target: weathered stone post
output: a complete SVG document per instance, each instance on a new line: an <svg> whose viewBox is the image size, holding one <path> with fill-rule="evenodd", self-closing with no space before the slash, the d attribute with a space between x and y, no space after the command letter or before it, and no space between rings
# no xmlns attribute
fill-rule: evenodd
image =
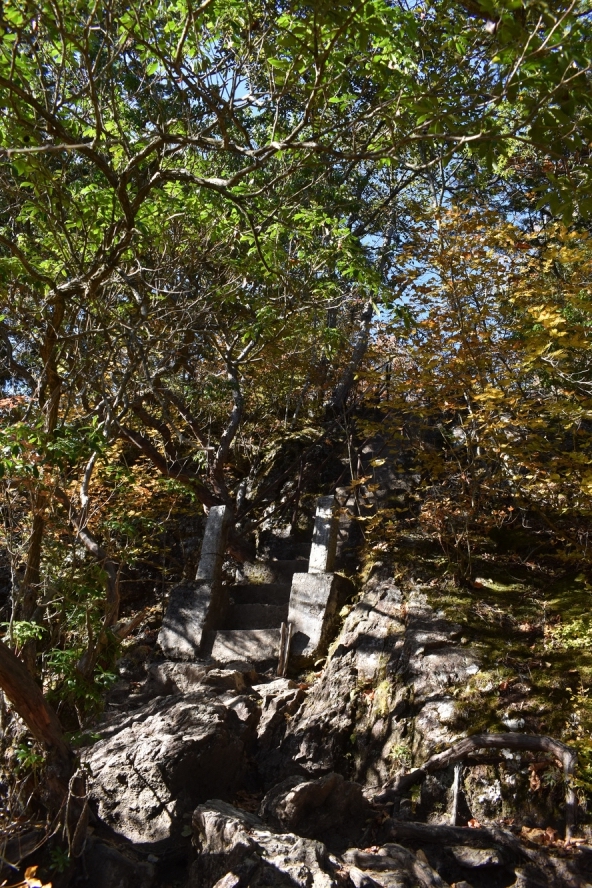
<svg viewBox="0 0 592 888"><path fill-rule="evenodd" d="M336 501L334 495L317 498L316 512L308 573L327 573L334 571L337 542L338 518L336 511Z"/></svg>
<svg viewBox="0 0 592 888"><path fill-rule="evenodd" d="M288 620L292 633L290 659L293 664L299 666L312 662L324 654L332 630L342 604L353 589L353 584L346 578L333 572L335 562L338 526L335 496L318 498L308 573L295 573L292 582Z"/></svg>
<svg viewBox="0 0 592 888"><path fill-rule="evenodd" d="M158 640L164 654L172 659L189 660L199 656L206 633L216 628L223 619L227 608L227 593L222 584L222 566L231 511L227 506L215 506L210 509L207 521L195 581L182 584L172 590Z"/></svg>

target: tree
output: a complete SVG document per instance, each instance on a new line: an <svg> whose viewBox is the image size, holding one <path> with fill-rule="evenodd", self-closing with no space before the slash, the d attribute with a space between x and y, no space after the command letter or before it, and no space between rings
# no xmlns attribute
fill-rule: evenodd
<svg viewBox="0 0 592 888"><path fill-rule="evenodd" d="M94 471L116 439L132 446L164 476L184 486L205 509L219 501L234 505L237 523L275 496L287 473L273 469L274 457L298 434L300 451L340 415L368 347L373 313L396 302L397 251L412 218L430 201L444 205L457 184L504 166L522 144L540 156L569 160L564 177L548 173L556 210L586 212L586 152L590 134L589 15L586 3L560 3L552 12L544 4L436 2L424 7L387 0L301 4L207 0L197 7L183 0L167 6L155 1L135 9L114 0L102 6L52 0L34 10L25 0L12 0L2 8L0 59L1 147L0 272L4 391L26 399L5 440L28 459L28 470L11 478L30 498L27 556L18 599L20 619L39 622L44 608L38 596L43 570L44 534L60 503L74 533L107 575L103 631L117 622L118 564L89 523ZM36 642L31 638L22 656L34 671Z"/></svg>

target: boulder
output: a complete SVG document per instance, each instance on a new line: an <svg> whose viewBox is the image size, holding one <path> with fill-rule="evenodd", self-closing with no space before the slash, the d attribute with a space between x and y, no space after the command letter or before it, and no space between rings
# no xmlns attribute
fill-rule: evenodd
<svg viewBox="0 0 592 888"><path fill-rule="evenodd" d="M347 781L339 774L332 773L319 779L304 782L298 777L289 778L276 786L265 796L260 809L260 815L276 827L306 837L319 839L335 851L342 850L355 843L360 842L368 821L373 815L372 809L362 792L362 788L359 784Z"/></svg>
<svg viewBox="0 0 592 888"><path fill-rule="evenodd" d="M304 688L292 680L284 678L280 678L265 684L254 685L252 690L261 697L261 717L258 727L258 747L265 754L269 752L272 747L278 745L286 726L287 720L293 716L304 700L306 695Z"/></svg>
<svg viewBox="0 0 592 888"><path fill-rule="evenodd" d="M322 843L287 833L277 833L271 830L257 817L218 800L214 800L196 808L192 821L197 858L191 867L186 888L282 888L337 888L345 883L339 875L339 861L330 855Z"/></svg>
<svg viewBox="0 0 592 888"><path fill-rule="evenodd" d="M466 685L469 677L479 671L479 665L471 650L460 644L460 627L434 611L421 589L413 589L405 596L388 575L376 574L369 582L362 597L351 610L332 649L320 680L313 685L303 704L289 721L280 748L265 762L267 785L296 774L318 777L334 771L347 774L368 787L385 785L401 758L419 763L430 756L435 742L444 745L455 742L459 737L454 704L454 688Z"/></svg>
<svg viewBox="0 0 592 888"><path fill-rule="evenodd" d="M440 876L429 864L421 851L415 853L397 844L391 843L370 852L358 849L350 849L343 856L344 863L349 866L349 876L356 888L417 888L449 888L448 884Z"/></svg>
<svg viewBox="0 0 592 888"><path fill-rule="evenodd" d="M90 795L101 819L118 833L134 842L158 842L181 832L183 815L191 813L197 804L215 795L230 799L241 785L245 772L245 752L255 738L255 729L251 715L254 702L245 697L245 713L241 712L237 695L232 695L232 706L224 705L212 689L204 688L184 697L160 697L127 715L113 720L103 728L103 738L87 751L84 758L91 775Z"/></svg>
<svg viewBox="0 0 592 888"><path fill-rule="evenodd" d="M87 841L83 857L84 867L86 878L79 883L87 888L152 888L155 880L155 868L150 862L138 859L130 853L126 854L114 846L90 837Z"/></svg>
<svg viewBox="0 0 592 888"><path fill-rule="evenodd" d="M207 667L193 663L166 660L160 662L156 662L149 665L145 682L137 695L140 700L148 701L158 696L163 696L184 693L191 693L202 682L208 671Z"/></svg>

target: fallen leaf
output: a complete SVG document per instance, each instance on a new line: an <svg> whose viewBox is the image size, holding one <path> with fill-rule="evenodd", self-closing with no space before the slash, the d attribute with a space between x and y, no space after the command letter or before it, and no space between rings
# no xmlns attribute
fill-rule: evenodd
<svg viewBox="0 0 592 888"><path fill-rule="evenodd" d="M549 839L550 844L553 844L557 842L559 838L559 833L555 829L551 827L547 827L545 831Z"/></svg>
<svg viewBox="0 0 592 888"><path fill-rule="evenodd" d="M538 845L547 845L552 844L552 840L547 831L539 828L530 828L523 826L521 830L521 838Z"/></svg>
<svg viewBox="0 0 592 888"><path fill-rule="evenodd" d="M541 781L539 776L537 772L534 768L531 768L530 771L529 783L531 791L534 792L538 791L541 787Z"/></svg>
<svg viewBox="0 0 592 888"><path fill-rule="evenodd" d="M478 820L473 818L468 821L467 825L468 827L473 829L477 829L482 827L482 825Z"/></svg>

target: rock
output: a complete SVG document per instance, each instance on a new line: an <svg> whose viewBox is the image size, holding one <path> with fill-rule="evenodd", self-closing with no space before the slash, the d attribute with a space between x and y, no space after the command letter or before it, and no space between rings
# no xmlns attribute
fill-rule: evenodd
<svg viewBox="0 0 592 888"><path fill-rule="evenodd" d="M402 591L383 573L378 572L368 583L363 597L350 611L320 679L310 690L304 703L289 722L280 748L266 760L266 785L295 774L319 776L332 772L345 773L364 785L381 786L387 782L400 755L419 764L430 756L435 744L449 745L458 739L452 690L463 685L479 666L470 649L459 645L461 626L437 615L420 589L412 590L405 601Z"/></svg>
<svg viewBox="0 0 592 888"><path fill-rule="evenodd" d="M136 860L137 858L124 854L119 849L91 837L87 841L83 857L84 866L86 877L82 883L86 888L152 888L155 878L155 868L150 862Z"/></svg>
<svg viewBox="0 0 592 888"><path fill-rule="evenodd" d="M151 664L148 669L148 675L139 695L143 699L152 699L157 696L161 696L180 693L190 693L203 681L208 672L208 668L197 664L186 662L165 661Z"/></svg>
<svg viewBox="0 0 592 888"><path fill-rule="evenodd" d="M274 745L278 745L285 730L287 719L292 717L306 697L305 690L289 679L281 678L266 684L253 686L253 691L261 696L261 718L258 728L259 749L265 755ZM281 736L278 736L278 728L281 728Z"/></svg>
<svg viewBox="0 0 592 888"><path fill-rule="evenodd" d="M456 861L463 866L474 868L498 866L504 864L500 855L495 849L472 848L468 846L452 846L451 851Z"/></svg>
<svg viewBox="0 0 592 888"><path fill-rule="evenodd" d="M202 680L203 685L214 687L218 691L233 691L237 693L245 692L247 686L243 673L237 670L211 669L207 673Z"/></svg>
<svg viewBox="0 0 592 888"><path fill-rule="evenodd" d="M255 756L260 775L266 788L270 788L277 780L277 770L282 767L283 759L280 750L281 744L291 719L301 706L306 697L306 691L291 680L281 678L266 684L253 685L252 691L260 695L261 703L260 707L261 717L257 729L258 737Z"/></svg>
<svg viewBox="0 0 592 888"><path fill-rule="evenodd" d="M256 668L264 669L276 665L279 653L280 637L280 628L273 628L255 629L219 629L213 634L211 652L211 660L218 665L230 669L240 667L252 670Z"/></svg>
<svg viewBox="0 0 592 888"><path fill-rule="evenodd" d="M368 820L372 815L372 808L363 795L361 785L346 781L340 774L332 773L320 779L304 782L298 777L289 778L273 788L265 797L260 808L260 815L277 828L310 838L320 839L333 850L341 850L359 841Z"/></svg>
<svg viewBox="0 0 592 888"><path fill-rule="evenodd" d="M215 697L213 690L205 688L181 699L177 697L160 697L128 715L117 718L103 728L105 738L86 751L85 760L92 774L90 796L101 818L119 834L135 842L154 842L166 839L181 832L183 814L192 812L196 805L215 794L224 797L231 797L241 785L245 770L245 750L255 738L254 728L240 719L234 707L227 707Z"/></svg>
<svg viewBox="0 0 592 888"><path fill-rule="evenodd" d="M352 865L358 872L362 871L365 876L373 881L363 882L357 874L352 880L356 886L360 884L363 888L378 885L382 888L448 888L448 885L431 866L417 855L402 846L391 843L385 845L376 852L363 851L359 849L350 849L343 856L343 863ZM350 868L350 879L353 872Z"/></svg>
<svg viewBox="0 0 592 888"><path fill-rule="evenodd" d="M241 880L239 876L238 876L233 873L228 873L219 880L213 888L238 888Z"/></svg>
<svg viewBox="0 0 592 888"><path fill-rule="evenodd" d="M255 696L245 695L234 696L231 692L220 696L220 701L229 709L235 712L240 721L248 730L254 734L261 717L261 709Z"/></svg>
<svg viewBox="0 0 592 888"><path fill-rule="evenodd" d="M355 888L381 888L380 884L376 881L368 874L363 872L356 867L353 866L349 868L349 877Z"/></svg>
<svg viewBox="0 0 592 888"><path fill-rule="evenodd" d="M195 809L192 822L198 855L190 870L186 888L231 888L238 884L254 888L335 888L340 884L336 873L340 862L330 856L322 843L288 833L278 834L272 831L258 818L218 800L213 800Z"/></svg>

